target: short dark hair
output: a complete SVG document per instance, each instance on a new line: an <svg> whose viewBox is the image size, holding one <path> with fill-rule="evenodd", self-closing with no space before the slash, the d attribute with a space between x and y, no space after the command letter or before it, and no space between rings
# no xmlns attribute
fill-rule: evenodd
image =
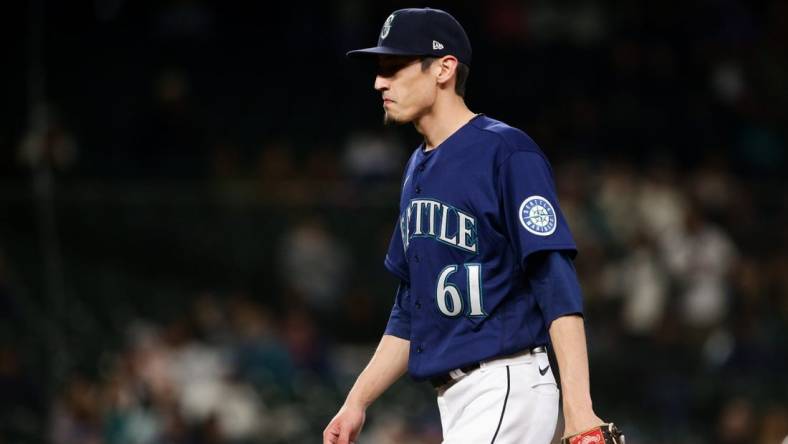
<svg viewBox="0 0 788 444"><path fill-rule="evenodd" d="M465 64L458 62L456 70L456 74L455 93L461 97L465 97L467 81L471 69ZM424 57L421 61L421 67L422 71L426 71L437 58L435 57Z"/></svg>

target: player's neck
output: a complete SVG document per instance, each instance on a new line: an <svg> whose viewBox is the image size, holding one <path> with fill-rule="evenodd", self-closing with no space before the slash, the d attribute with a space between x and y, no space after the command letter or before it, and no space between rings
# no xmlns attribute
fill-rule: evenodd
<svg viewBox="0 0 788 444"><path fill-rule="evenodd" d="M476 115L468 109L461 97L454 95L443 100L437 100L430 111L414 121L414 125L419 133L424 136L426 152L434 149L473 118Z"/></svg>

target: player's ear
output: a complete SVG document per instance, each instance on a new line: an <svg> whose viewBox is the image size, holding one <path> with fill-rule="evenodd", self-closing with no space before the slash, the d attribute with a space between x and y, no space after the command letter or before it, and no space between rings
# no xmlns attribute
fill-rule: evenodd
<svg viewBox="0 0 788 444"><path fill-rule="evenodd" d="M441 57L435 65L438 67L439 71L437 77L437 81L440 85L445 86L451 79L455 77L456 72L458 64L458 60L453 56L447 56Z"/></svg>

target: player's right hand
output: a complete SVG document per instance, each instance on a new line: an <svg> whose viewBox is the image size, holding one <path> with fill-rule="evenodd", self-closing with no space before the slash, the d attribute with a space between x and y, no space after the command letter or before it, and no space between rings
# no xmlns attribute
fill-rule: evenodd
<svg viewBox="0 0 788 444"><path fill-rule="evenodd" d="M364 424L365 418L365 409L345 404L331 421L325 429L323 433L323 444L354 444Z"/></svg>

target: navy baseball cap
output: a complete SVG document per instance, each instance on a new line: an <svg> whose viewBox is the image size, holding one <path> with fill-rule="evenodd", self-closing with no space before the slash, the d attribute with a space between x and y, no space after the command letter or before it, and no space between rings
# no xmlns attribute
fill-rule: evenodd
<svg viewBox="0 0 788 444"><path fill-rule="evenodd" d="M409 8L395 11L386 20L381 30L378 41L377 46L347 52L347 56L352 58L367 57L378 55L395 55L441 57L447 55L453 55L463 64L470 66L472 52L470 42L464 30L458 21L448 13L439 9L423 8Z"/></svg>

